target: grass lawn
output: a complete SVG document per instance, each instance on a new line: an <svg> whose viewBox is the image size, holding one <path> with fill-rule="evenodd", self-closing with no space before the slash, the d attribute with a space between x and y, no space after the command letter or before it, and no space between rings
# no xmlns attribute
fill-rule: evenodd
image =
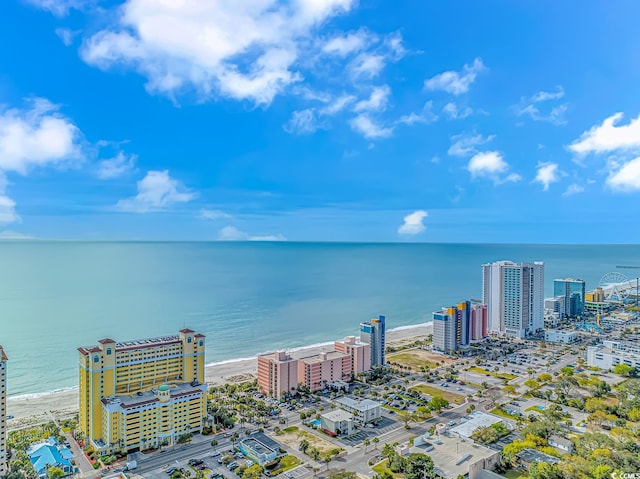
<svg viewBox="0 0 640 479"><path fill-rule="evenodd" d="M374 472L379 475L381 475L385 472L391 473L394 478L402 478L403 474L396 473L392 473L388 467L388 459L384 459L384 460L378 463L372 467L373 472Z"/></svg>
<svg viewBox="0 0 640 479"><path fill-rule="evenodd" d="M287 455L280 459L280 460L277 468L271 471L271 475L274 476L285 472L296 467L303 463L300 459L295 456L291 455Z"/></svg>
<svg viewBox="0 0 640 479"><path fill-rule="evenodd" d="M490 413L507 419L514 420L523 419L518 416L512 415L508 413L500 407L496 407L496 408L490 411Z"/></svg>
<svg viewBox="0 0 640 479"><path fill-rule="evenodd" d="M386 358L387 362L393 363L397 363L410 368L414 371L420 372L423 368L432 369L438 367L438 364L423 357L423 350L409 350L411 351L406 351L389 355Z"/></svg>
<svg viewBox="0 0 640 479"><path fill-rule="evenodd" d="M464 396L451 392L440 389L426 385L423 384L411 387L410 390L417 391L420 393L426 394L432 397L437 396L442 397L447 400L451 403L458 404L462 404L464 401Z"/></svg>
<svg viewBox="0 0 640 479"><path fill-rule="evenodd" d="M529 411L541 413L542 411L542 409L539 409L537 405L533 405L535 406L531 406L525 409L525 412L529 412Z"/></svg>
<svg viewBox="0 0 640 479"><path fill-rule="evenodd" d="M407 411L387 405L385 405L383 403L382 408L393 411L399 414L402 414L406 412Z"/></svg>
<svg viewBox="0 0 640 479"><path fill-rule="evenodd" d="M501 373L493 371L488 371L482 368L473 366L469 368L469 372L470 371L480 374L489 375L507 381L518 378L517 376L509 373Z"/></svg>
<svg viewBox="0 0 640 479"><path fill-rule="evenodd" d="M522 471L510 470L503 474L508 479L517 479L521 477L526 477L526 473Z"/></svg>

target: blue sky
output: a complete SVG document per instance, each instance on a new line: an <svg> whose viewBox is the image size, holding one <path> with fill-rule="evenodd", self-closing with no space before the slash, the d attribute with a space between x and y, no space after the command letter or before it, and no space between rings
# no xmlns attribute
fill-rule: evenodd
<svg viewBox="0 0 640 479"><path fill-rule="evenodd" d="M640 35L637 30L640 3L568 0L563 2L322 0L125 0L7 0L0 3L0 236L66 239L498 242L597 243L636 242L640 228L635 218L640 192Z"/></svg>

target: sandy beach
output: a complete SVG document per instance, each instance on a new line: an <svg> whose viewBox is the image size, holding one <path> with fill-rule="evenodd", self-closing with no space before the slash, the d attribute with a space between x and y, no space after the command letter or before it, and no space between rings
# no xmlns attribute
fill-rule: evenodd
<svg viewBox="0 0 640 479"><path fill-rule="evenodd" d="M73 416L78 411L78 389L73 389L27 398L9 398L7 402L7 414L14 417L6 422L9 430L49 421L54 418L61 419ZM211 364L206 367L206 382L211 385L219 385L228 382L242 382L256 378L257 364L256 357L242 360L234 360ZM386 337L388 345L397 345L425 338L432 333L432 323L426 323L420 325L410 326L388 331ZM333 350L333 343L324 345L297 348L291 352L293 357L300 358L316 354L320 352Z"/></svg>

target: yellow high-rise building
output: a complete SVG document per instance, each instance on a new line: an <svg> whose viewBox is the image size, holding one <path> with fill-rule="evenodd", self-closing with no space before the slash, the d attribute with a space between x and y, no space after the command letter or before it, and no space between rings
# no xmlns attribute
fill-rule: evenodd
<svg viewBox="0 0 640 479"><path fill-rule="evenodd" d="M202 430L206 413L207 388L204 382L205 356L205 336L184 328L178 335L132 341L118 342L108 338L98 341L98 345L79 348L80 428L93 446L103 454L117 451L131 451L174 443L180 436Z"/></svg>

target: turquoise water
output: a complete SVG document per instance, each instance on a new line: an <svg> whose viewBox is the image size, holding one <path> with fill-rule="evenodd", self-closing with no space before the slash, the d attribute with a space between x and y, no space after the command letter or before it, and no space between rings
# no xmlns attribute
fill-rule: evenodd
<svg viewBox="0 0 640 479"><path fill-rule="evenodd" d="M309 422L310 425L319 428L321 426L322 422L320 419L316 419L314 420Z"/></svg>
<svg viewBox="0 0 640 479"><path fill-rule="evenodd" d="M471 245L411 244L219 243L0 242L0 341L9 356L9 395L15 396L77 385L76 348L107 336L123 340L173 333L185 326L207 334L207 362L214 362L249 356L277 348L289 348L333 340L356 332L360 321L385 313L390 328L430 321L432 311L450 303L481 296L481 263L502 259L546 261L546 294L551 294L553 277L576 276L586 280L588 289L596 286L600 277L620 264L640 264L640 246Z"/></svg>

